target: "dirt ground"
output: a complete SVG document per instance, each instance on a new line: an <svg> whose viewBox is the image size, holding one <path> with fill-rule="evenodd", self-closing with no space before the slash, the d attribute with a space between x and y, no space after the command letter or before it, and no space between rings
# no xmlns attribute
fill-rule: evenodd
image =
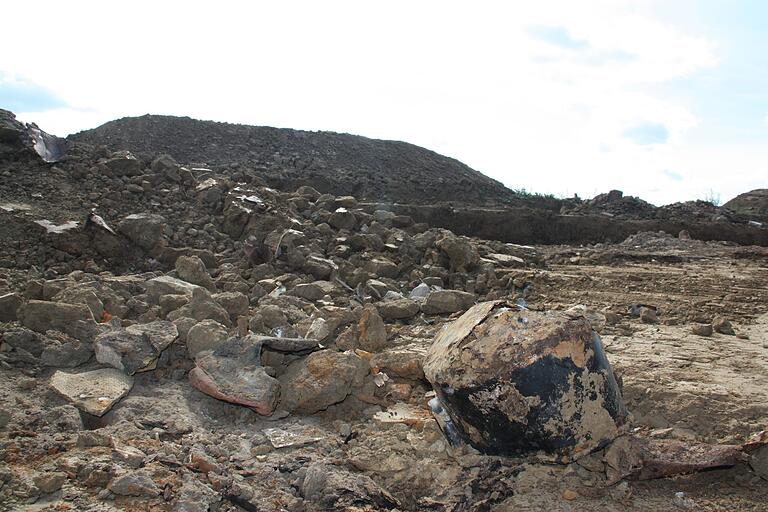
<svg viewBox="0 0 768 512"><path fill-rule="evenodd" d="M180 382L145 374L138 378L133 393L111 415L126 422L103 428L112 436L109 442L78 440L67 434L48 434L38 426L50 420L38 404L53 400L44 382L46 371L5 369L0 374L0 392L5 406L37 418L27 431L2 432L2 449L9 471L18 476L46 466L82 467L110 460L110 444L131 445L156 455L150 464L156 480L180 478L167 468L190 463L175 456L191 447L212 454L220 478L233 478L261 498L251 507L235 498L223 501L218 510L266 510L303 510L303 506L290 489L307 463L338 464L367 476L397 497L403 510L768 510L768 484L745 465L674 478L607 485L599 463L548 464L535 456L524 460L483 456L448 446L428 413L424 396L429 384L419 383L393 416L373 404L358 415L342 404L317 415L266 421L247 410L208 398ZM536 247L548 259L567 262L529 273L531 289L527 296L530 308L563 309L584 304L601 334L612 365L623 382L623 394L631 412L633 429L653 430L652 436L710 443L739 443L768 425L768 262L761 248L691 244L675 253L683 259L669 264L657 261L670 251L611 246L588 250L570 247ZM97 487L63 485L62 490L27 505L14 505L19 510L165 510L163 499L120 497L99 501ZM426 348L442 321L430 324L393 326L391 334L399 346ZM694 322L709 322L720 314L732 322L736 335L697 336L690 331ZM632 303L657 307L658 323L644 323L627 312ZM294 438L279 449L263 441L267 429L281 429ZM348 510L377 510L377 505L353 503ZM600 312L617 311L619 320L608 324ZM215 484L215 469L206 477Z"/></svg>

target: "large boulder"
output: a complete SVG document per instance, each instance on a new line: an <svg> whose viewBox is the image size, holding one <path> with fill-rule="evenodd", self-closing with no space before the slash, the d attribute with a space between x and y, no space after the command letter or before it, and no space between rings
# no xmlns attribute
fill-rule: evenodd
<svg viewBox="0 0 768 512"><path fill-rule="evenodd" d="M312 414L344 400L352 391L354 387L362 386L363 380L369 370L368 363L352 351L342 352L323 350L312 354L291 364L283 375L279 377L282 392L281 396L280 407L290 412Z"/></svg>
<svg viewBox="0 0 768 512"><path fill-rule="evenodd" d="M570 316L555 312L542 313L519 309L513 304L501 301L479 303L438 333L423 362L424 373L461 436L474 447L487 454L515 455L541 449L568 458L603 447L619 434L627 414L620 391L597 335L583 316Z"/></svg>
<svg viewBox="0 0 768 512"><path fill-rule="evenodd" d="M260 362L261 343L248 337L229 339L212 352L205 352L196 359L196 367L190 371L189 378L192 385L200 391L217 399L246 406L263 415L271 415L274 411L280 391L280 386L277 380L267 374Z"/></svg>

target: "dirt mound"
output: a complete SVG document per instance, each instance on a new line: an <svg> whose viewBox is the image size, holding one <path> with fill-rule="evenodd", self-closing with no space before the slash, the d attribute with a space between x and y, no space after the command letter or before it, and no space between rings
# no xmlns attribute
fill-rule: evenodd
<svg viewBox="0 0 768 512"><path fill-rule="evenodd" d="M625 196L623 192L619 190L612 190L607 193L599 194L590 200L579 203L569 207L565 207L563 213L587 215L588 214L602 214L610 217L643 219L652 218L657 208L639 198L631 196Z"/></svg>
<svg viewBox="0 0 768 512"><path fill-rule="evenodd" d="M751 217L760 222L768 222L768 189L757 189L744 193L722 205L726 208L743 215Z"/></svg>
<svg viewBox="0 0 768 512"><path fill-rule="evenodd" d="M499 204L515 196L513 192L498 182L483 175L458 161L417 146L402 142L378 140L354 135L329 132L315 132L204 121L183 117L146 115L141 117L125 118L107 123L97 128L70 136L70 140L105 145L114 150L129 150L138 155L168 153L181 163L218 167L239 168L258 175L274 187L294 189L302 185L309 185L322 192L355 196L362 199L391 200L410 202L459 201L474 204Z"/></svg>

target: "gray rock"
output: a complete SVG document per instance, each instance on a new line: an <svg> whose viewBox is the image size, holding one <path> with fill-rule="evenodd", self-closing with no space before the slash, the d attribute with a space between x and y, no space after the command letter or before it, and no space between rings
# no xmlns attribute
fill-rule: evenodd
<svg viewBox="0 0 768 512"><path fill-rule="evenodd" d="M430 288L428 284L424 283L421 283L415 287L409 294L409 298L415 300L421 300L425 299L430 293Z"/></svg>
<svg viewBox="0 0 768 512"><path fill-rule="evenodd" d="M464 272L479 261L479 256L475 248L468 239L459 237L446 230L441 238L436 241L435 245L439 249L448 257L449 263L449 270L452 272Z"/></svg>
<svg viewBox="0 0 768 512"><path fill-rule="evenodd" d="M196 389L217 399L246 406L265 416L269 416L274 412L280 390L280 386L277 380L268 375L260 363L261 343L253 342L247 338L231 338L212 352L206 352L196 358L196 366L189 374L190 382Z"/></svg>
<svg viewBox="0 0 768 512"><path fill-rule="evenodd" d="M272 329L276 327L287 325L289 324L288 320L283 311L283 309L276 305L266 305L258 309L259 316L261 316L265 327Z"/></svg>
<svg viewBox="0 0 768 512"><path fill-rule="evenodd" d="M332 295L337 292L338 288L335 284L328 281L319 280L306 284L297 284L290 292L290 294L299 297L312 301L316 301L321 299L326 295Z"/></svg>
<svg viewBox="0 0 768 512"><path fill-rule="evenodd" d="M145 283L147 296L154 303L159 303L160 296L167 295L186 295L191 298L194 290L198 286L188 282L168 276L161 276L149 280Z"/></svg>
<svg viewBox="0 0 768 512"><path fill-rule="evenodd" d="M193 318L187 317L181 317L173 321L173 322L177 327L179 334L178 341L186 343L189 330L199 322Z"/></svg>
<svg viewBox="0 0 768 512"><path fill-rule="evenodd" d="M137 159L128 151L120 151L112 154L110 158L103 162L103 165L107 174L113 176L133 176L141 174L142 168L141 162Z"/></svg>
<svg viewBox="0 0 768 512"><path fill-rule="evenodd" d="M43 421L53 430L60 432L69 432L69 433L81 431L84 427L80 413L76 407L72 405L63 405L45 410L43 414Z"/></svg>
<svg viewBox="0 0 768 512"><path fill-rule="evenodd" d="M59 490L66 481L67 479L67 474L63 472L45 472L43 473L39 473L33 477L34 485L43 493L51 493Z"/></svg>
<svg viewBox="0 0 768 512"><path fill-rule="evenodd" d="M164 233L166 221L161 215L142 213L129 215L122 220L117 226L117 230L128 238L133 243L148 253L157 256L161 254L164 244Z"/></svg>
<svg viewBox="0 0 768 512"><path fill-rule="evenodd" d="M215 506L221 501L221 495L205 484L201 482L196 478L190 475L185 474L180 488L178 489L176 501L173 506L172 512L198 512L202 511L215 510Z"/></svg>
<svg viewBox="0 0 768 512"><path fill-rule="evenodd" d="M201 321L207 319L213 319L226 326L231 326L228 312L213 300L212 296L203 288L198 288L193 291L192 298L189 305L184 308L189 308L190 315L186 315Z"/></svg>
<svg viewBox="0 0 768 512"><path fill-rule="evenodd" d="M377 352L387 346L387 333L385 325L375 306L368 304L363 309L360 320L358 324L358 344L360 348L369 352Z"/></svg>
<svg viewBox="0 0 768 512"><path fill-rule="evenodd" d="M233 323L236 322L238 316L248 315L250 303L248 297L244 294L240 292L223 292L212 295L213 300L225 309L229 315Z"/></svg>
<svg viewBox="0 0 768 512"><path fill-rule="evenodd" d="M353 388L362 386L364 377L369 373L369 364L352 351L342 353L330 350L323 350L312 354L291 364L283 375L279 377L281 388L280 408L288 411L306 414L312 414L342 401L352 392Z"/></svg>
<svg viewBox="0 0 768 512"><path fill-rule="evenodd" d="M377 257L367 262L364 267L366 271L378 277L395 278L399 275L399 270L396 264L384 257Z"/></svg>
<svg viewBox="0 0 768 512"><path fill-rule="evenodd" d="M103 364L107 364L125 372L130 375L145 369L151 369L162 351L166 349L178 336L178 329L174 323L163 320L159 320L145 324L136 324L123 329L117 329L103 333L96 338L95 343L96 359Z"/></svg>
<svg viewBox="0 0 768 512"><path fill-rule="evenodd" d="M195 358L201 352L207 350L214 350L226 341L228 337L228 331L225 326L211 319L201 321L190 328L186 336L186 340L188 353L191 358Z"/></svg>
<svg viewBox="0 0 768 512"><path fill-rule="evenodd" d="M712 325L715 332L726 335L735 335L735 332L731 323L731 322L722 316L718 316L714 318Z"/></svg>
<svg viewBox="0 0 768 512"><path fill-rule="evenodd" d="M150 473L146 470L141 469L129 472L117 477L110 481L107 488L116 495L123 496L146 497L156 497L162 492L152 479Z"/></svg>
<svg viewBox="0 0 768 512"><path fill-rule="evenodd" d="M126 465L134 469L140 468L147 455L142 451L137 448L126 445L124 446L114 446L112 453L112 460Z"/></svg>
<svg viewBox="0 0 768 512"><path fill-rule="evenodd" d="M0 296L0 322L11 322L17 320L17 310L21 307L23 300L19 294L15 293L8 293Z"/></svg>
<svg viewBox="0 0 768 512"><path fill-rule="evenodd" d="M708 337L712 336L713 332L713 328L712 324L696 324L692 326L691 331L693 334L704 337Z"/></svg>
<svg viewBox="0 0 768 512"><path fill-rule="evenodd" d="M350 510L354 509L387 510L399 509L401 505L396 498L373 481L370 477L357 473L352 473L343 469L318 462L310 464L304 476L300 489L302 495L306 500L316 504L323 509L332 510Z"/></svg>
<svg viewBox="0 0 768 512"><path fill-rule="evenodd" d="M190 296L182 294L169 294L160 296L159 301L159 305L161 309L161 315L166 316L170 312L178 309L189 303Z"/></svg>
<svg viewBox="0 0 768 512"><path fill-rule="evenodd" d="M21 324L35 331L43 333L49 330L56 330L67 334L82 341L91 340L100 330L93 317L89 308L82 304L69 304L34 300L30 300L19 309Z"/></svg>
<svg viewBox="0 0 768 512"><path fill-rule="evenodd" d="M419 313L420 309L419 303L411 299L403 298L402 299L390 300L377 303L378 310L381 317L387 320L410 319Z"/></svg>
<svg viewBox="0 0 768 512"><path fill-rule="evenodd" d="M73 304L85 304L90 310L94 319L97 320L101 319L103 312L105 308L103 303L92 289L84 287L74 287L65 289L55 295L54 300L58 302Z"/></svg>
<svg viewBox="0 0 768 512"><path fill-rule="evenodd" d="M65 335L64 336L46 337L46 345L40 357L40 363L46 366L62 368L70 368L78 366L85 363L90 360L94 353L93 343L90 341L81 341Z"/></svg>
<svg viewBox="0 0 768 512"><path fill-rule="evenodd" d="M187 282L201 286L215 293L216 287L213 280L206 269L205 265L201 259L196 256L180 256L176 261L175 268L179 278Z"/></svg>
<svg viewBox="0 0 768 512"><path fill-rule="evenodd" d="M340 207L330 216L328 223L335 228L341 230L353 230L357 223L356 217L353 213L342 207Z"/></svg>
<svg viewBox="0 0 768 512"><path fill-rule="evenodd" d="M421 307L422 311L428 315L447 314L466 310L473 305L476 299L475 295L470 293L456 290L438 290L430 293L425 300Z"/></svg>

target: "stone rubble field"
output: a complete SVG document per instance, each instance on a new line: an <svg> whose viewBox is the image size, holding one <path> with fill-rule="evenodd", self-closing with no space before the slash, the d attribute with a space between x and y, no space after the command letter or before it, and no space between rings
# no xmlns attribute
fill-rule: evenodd
<svg viewBox="0 0 768 512"><path fill-rule="evenodd" d="M620 243L577 246L517 244L459 236L349 196L321 193L308 185L276 190L248 171L180 164L164 153L145 158L84 143L73 144L60 162L46 163L22 144L25 128L9 121L0 128L0 442L0 510L259 511L768 510L768 248L697 239L660 232L641 232ZM509 434L528 408L493 417L524 384L502 396L494 386L521 358L504 351L519 338L497 345L494 323L480 317L457 336L479 308L499 323L498 332L534 337L549 328L581 333L587 357L608 356L610 379L622 404L608 418L585 402L557 435L587 439L562 450L507 450L517 438L478 449ZM456 408L461 390L492 381L490 401L468 416ZM542 334L559 367L584 358L569 344L566 356ZM478 434L452 437L432 401L437 397L461 432ZM592 411L609 421L601 439L588 428ZM602 386L589 400L607 408ZM645 459L630 459L634 443L641 443ZM521 369L540 355L531 352ZM540 405L528 395L526 408Z"/></svg>

